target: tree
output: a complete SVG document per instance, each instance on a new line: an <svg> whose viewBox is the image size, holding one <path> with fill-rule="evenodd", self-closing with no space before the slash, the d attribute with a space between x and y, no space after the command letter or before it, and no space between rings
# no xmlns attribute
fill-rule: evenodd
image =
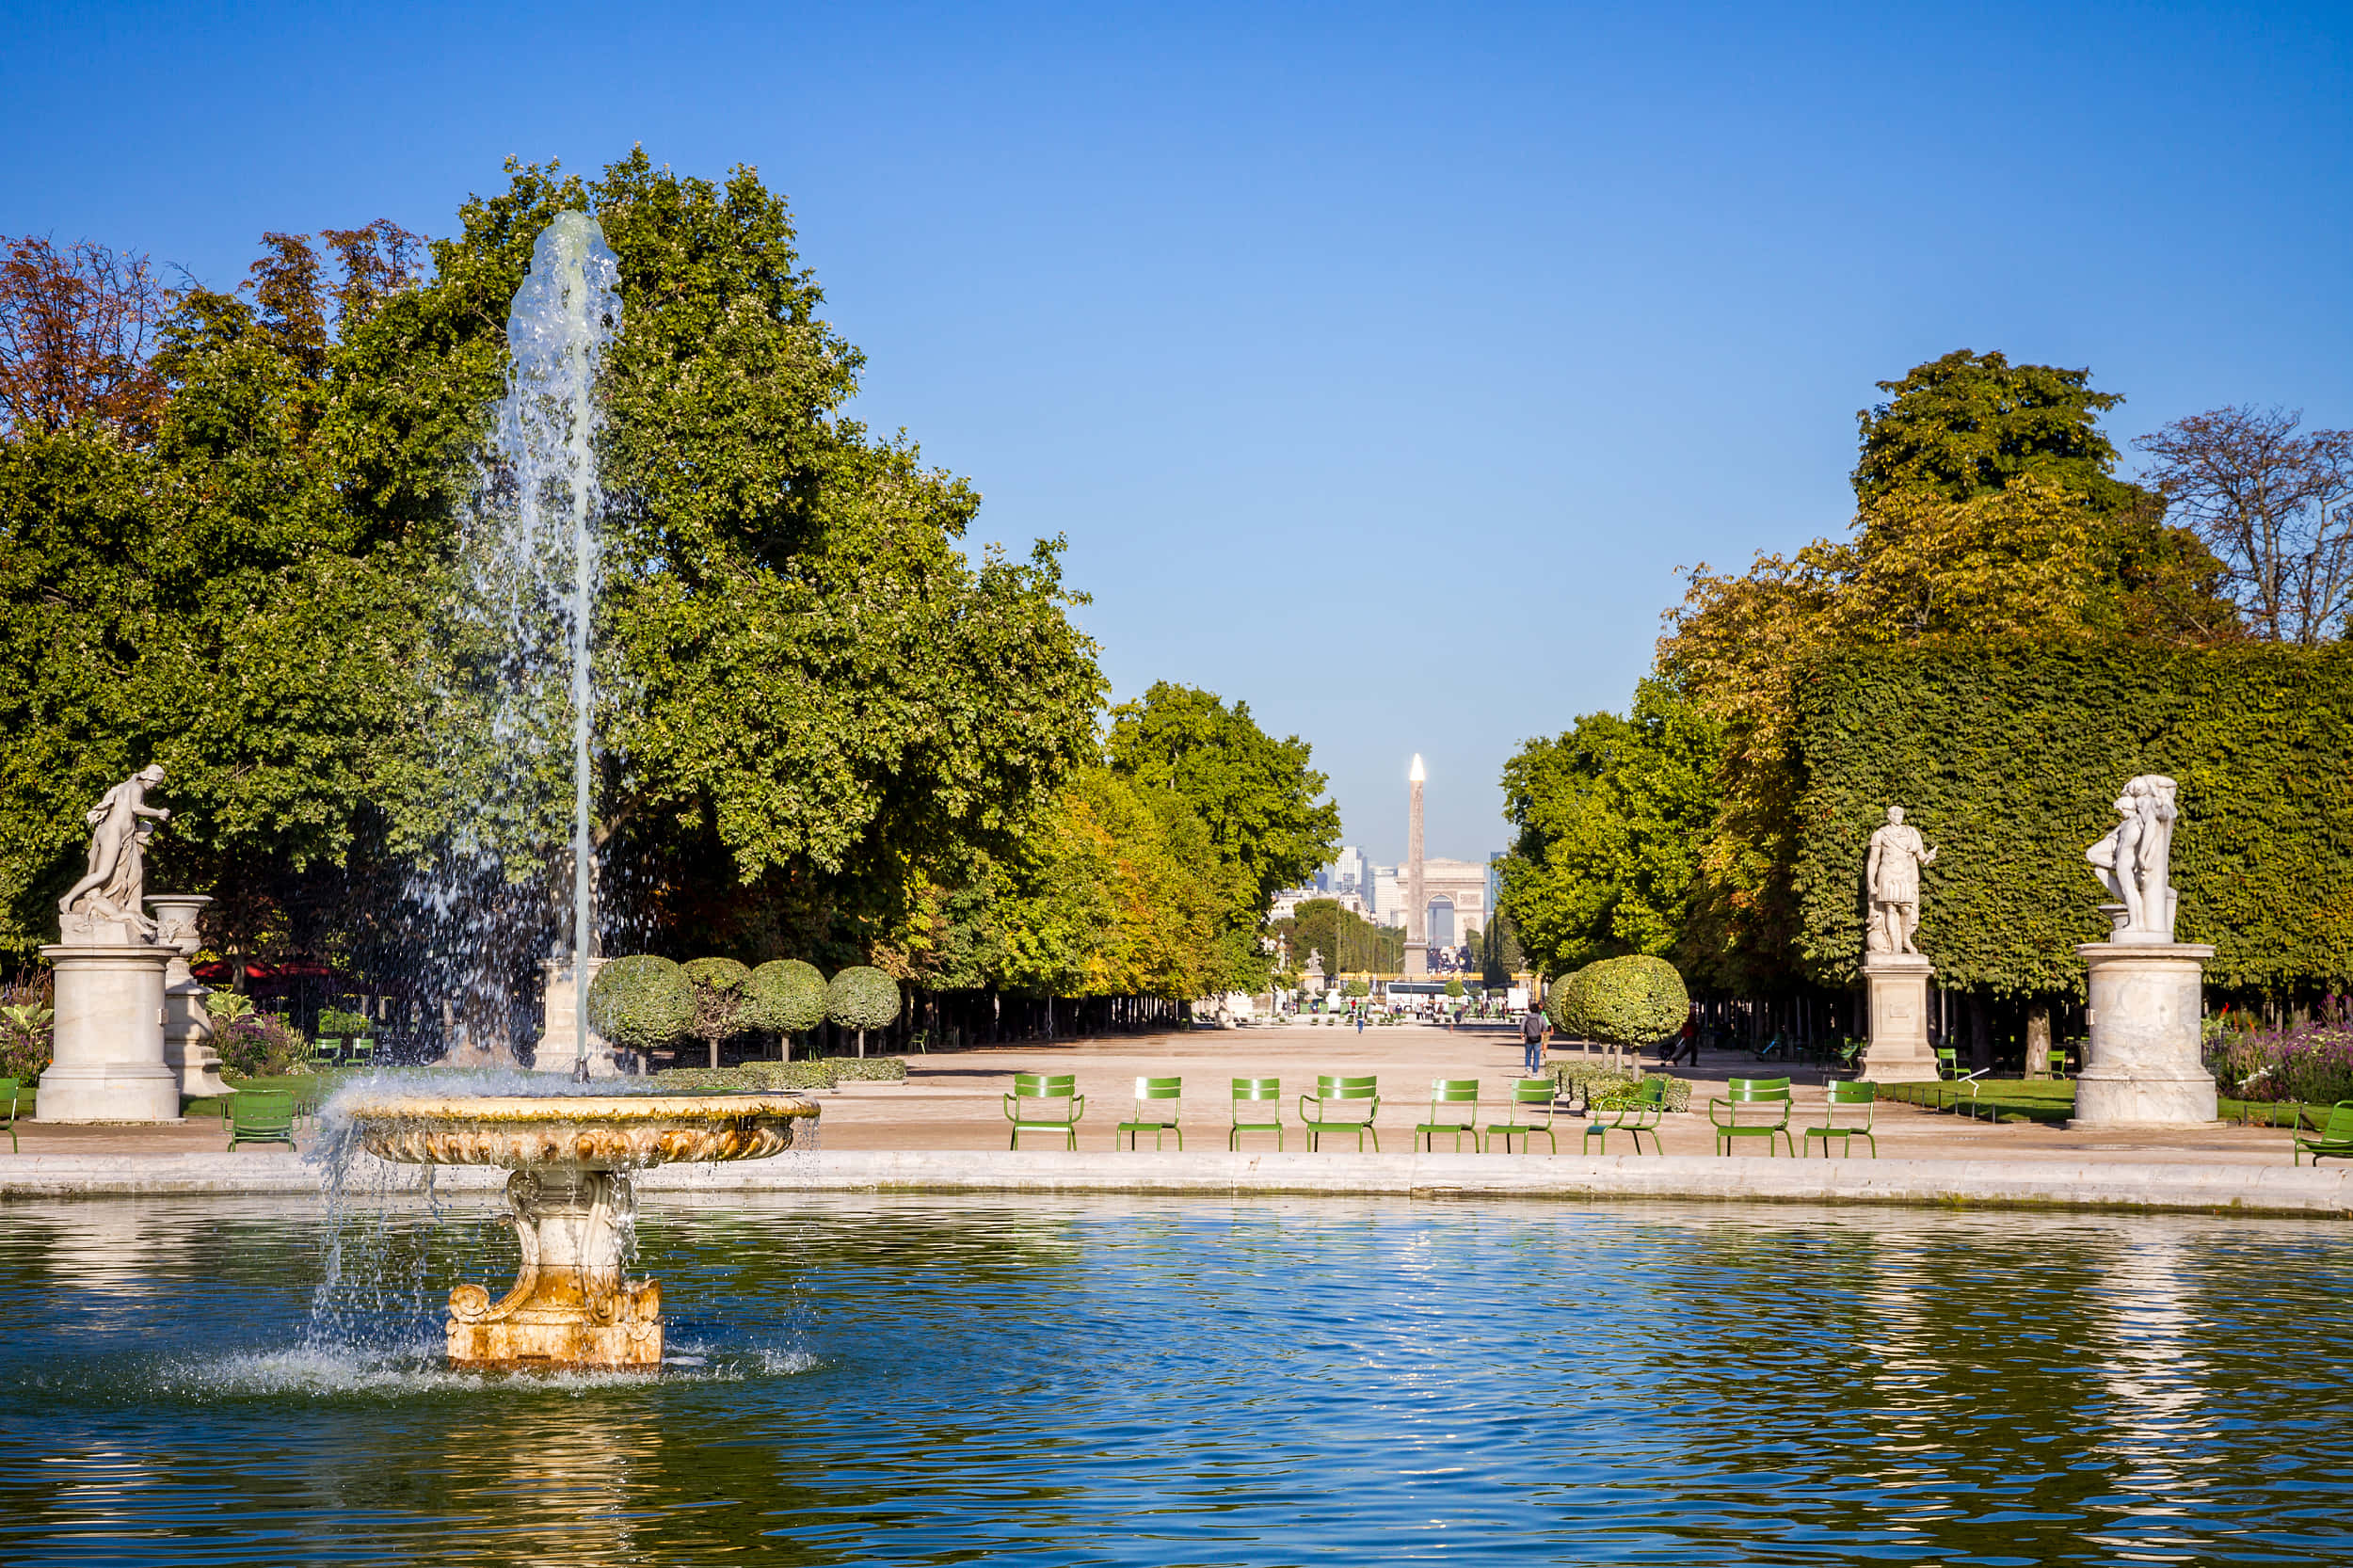
<svg viewBox="0 0 2353 1568"><path fill-rule="evenodd" d="M1501 904L1521 942L1545 974L1559 974L1609 955L1668 952L1685 936L1696 890L1699 842L1715 817L1720 728L1671 685L1650 679L1639 685L1631 715L1587 714L1558 739L1529 741L1505 769L1506 816L1519 831L1513 853L1504 865Z"/></svg>
<svg viewBox="0 0 2353 1568"><path fill-rule="evenodd" d="M2353 608L2353 431L2318 429L2299 434L2301 413L2234 405L2179 419L2133 443L2155 460L2147 476L2169 503L2170 515L2192 528L2227 568L2231 589L2255 636L2308 646L2344 632L2348 608Z"/></svg>
<svg viewBox="0 0 2353 1568"><path fill-rule="evenodd" d="M1526 968L1526 961L1518 939L1516 925L1508 913L1499 908L1482 934L1480 952L1482 983L1490 986L1509 986L1514 976Z"/></svg>
<svg viewBox="0 0 2353 1568"><path fill-rule="evenodd" d="M866 1031L888 1027L899 1015L901 1000L896 981L876 968L856 965L836 974L827 986L827 1015L838 1027L856 1031L856 1054L863 1059Z"/></svg>
<svg viewBox="0 0 2353 1568"><path fill-rule="evenodd" d="M149 360L154 335L168 303L148 258L84 241L61 250L48 238L29 235L5 241L8 256L0 266L0 438L61 432L84 421L112 431L136 445L150 439L166 395L163 381Z"/></svg>
<svg viewBox="0 0 2353 1568"><path fill-rule="evenodd" d="M1337 805L1321 798L1326 776L1309 767L1310 746L1294 736L1277 742L1256 724L1245 702L1227 707L1214 693L1157 681L1140 700L1116 707L1104 749L1112 771L1129 781L1179 840L1198 837L1215 858L1234 872L1218 924L1215 990L1263 988L1272 971L1258 937L1275 890L1303 882L1337 852L1340 824Z"/></svg>
<svg viewBox="0 0 2353 1568"><path fill-rule="evenodd" d="M722 1041L751 1027L750 970L737 960L722 957L708 957L686 962L679 968L693 988L696 1014L688 1032L707 1044L710 1068L715 1071L720 1066L719 1048Z"/></svg>
<svg viewBox="0 0 2353 1568"><path fill-rule="evenodd" d="M590 984L586 1008L592 1031L615 1048L645 1055L669 1048L694 1027L696 1012L695 990L680 966L668 959L653 955L635 955L613 959L602 966Z"/></svg>
<svg viewBox="0 0 2353 1568"><path fill-rule="evenodd" d="M1795 761L1790 744L1801 674L1829 650L1849 646L1899 646L1960 635L2013 634L2057 640L2118 640L2196 647L2234 634L2237 612L2220 593L2221 568L2189 531L2161 521L2162 500L2108 477L2115 453L2092 421L2114 398L2088 391L2087 373L2009 366L1998 356L1956 355L1914 370L1881 409L1863 415L1864 455L1854 476L1860 504L1848 540L1818 539L1787 558L1765 553L1737 577L1693 568L1684 605L1670 615L1657 665L1723 734L1716 819L1700 850L1701 890L1679 957L1707 983L1741 987L1786 978L1798 925L1789 878L1797 845Z"/></svg>
<svg viewBox="0 0 2353 1568"><path fill-rule="evenodd" d="M2130 510L2144 503L2143 492L2111 475L2118 453L2096 424L2097 416L2123 402L2120 395L2089 390L2089 370L2010 363L2001 352L1978 354L1963 349L1915 367L1899 380L1877 383L1891 399L1857 414L1862 447L1852 480L1858 502L1866 506L1897 491L1925 491L1957 502L2002 489L2028 474L2074 490L2103 513Z"/></svg>
<svg viewBox="0 0 2353 1568"><path fill-rule="evenodd" d="M746 984L748 1027L774 1032L784 1042L782 1054L789 1058L791 1037L814 1028L824 1020L826 1013L826 983L819 969L801 960L772 960L754 968Z"/></svg>
<svg viewBox="0 0 2353 1568"><path fill-rule="evenodd" d="M1288 942L1294 962L1304 963L1308 951L1320 952L1329 974L1359 969L1391 973L1402 966L1402 928L1380 927L1332 899L1303 900L1290 917L1273 922L1272 931Z"/></svg>
<svg viewBox="0 0 2353 1568"><path fill-rule="evenodd" d="M1142 699L1114 708L1106 749L1112 769L1148 792L1163 792L1184 801L1203 824L1219 856L1242 867L1261 909L1278 889L1303 883L1337 851L1340 822L1337 805L1322 798L1326 776L1308 766L1312 748L1295 735L1277 742L1256 724L1244 701L1228 708L1214 693L1157 681Z"/></svg>

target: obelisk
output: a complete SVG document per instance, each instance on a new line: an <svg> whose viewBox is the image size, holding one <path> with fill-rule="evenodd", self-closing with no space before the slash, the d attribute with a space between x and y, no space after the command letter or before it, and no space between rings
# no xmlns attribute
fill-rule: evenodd
<svg viewBox="0 0 2353 1568"><path fill-rule="evenodd" d="M1421 756L1415 754L1409 774L1409 824L1406 873L1407 919L1403 958L1404 973L1410 979L1428 975L1423 820L1425 771Z"/></svg>

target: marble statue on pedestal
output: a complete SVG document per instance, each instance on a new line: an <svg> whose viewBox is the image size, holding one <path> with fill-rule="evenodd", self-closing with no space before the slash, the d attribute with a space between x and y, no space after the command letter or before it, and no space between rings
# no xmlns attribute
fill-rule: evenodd
<svg viewBox="0 0 2353 1568"><path fill-rule="evenodd" d="M1870 911L1863 967L1868 1000L1868 1038L1861 1076L1873 1082L1928 1081L1939 1075L1927 1030L1929 987L1935 970L1913 942L1919 922L1920 868L1936 860L1936 850L1926 846L1917 829L1905 823L1903 808L1890 806L1885 824L1870 835L1864 875Z"/></svg>
<svg viewBox="0 0 2353 1568"><path fill-rule="evenodd" d="M2113 806L2121 820L2116 827L2085 852L2103 886L2121 903L2121 910L2111 909L2113 939L2121 942L2172 943L2177 901L2169 883L2169 853L2178 808L2176 781L2166 776L2147 775L2132 777Z"/></svg>
<svg viewBox="0 0 2353 1568"><path fill-rule="evenodd" d="M1917 954L1913 939L1919 921L1920 869L1934 862L1937 851L1925 845L1917 829L1906 824L1903 808L1891 805L1886 810L1886 824L1872 834L1865 866L1872 918L1866 936L1866 951L1873 952Z"/></svg>
<svg viewBox="0 0 2353 1568"><path fill-rule="evenodd" d="M43 1122L152 1122L179 1120L183 1073L166 1062L166 971L178 948L156 945L157 924L144 910L145 852L149 840L170 812L146 804L146 793L165 779L161 765L151 765L108 791L85 817L93 831L84 874L60 900L60 942L40 951L55 973L53 1062L42 1073L34 1116Z"/></svg>
<svg viewBox="0 0 2353 1568"><path fill-rule="evenodd" d="M2166 776L2145 775L2131 778L2114 803L2119 825L2085 853L2114 902L2101 906L2111 925L2108 940L2077 947L2088 967L2089 1051L2077 1082L2073 1126L2090 1128L2135 1128L2205 1124L2217 1119L2217 1086L2201 1062L2202 964L2216 949L2175 940L2176 896L2169 880L2169 853L2179 811L2176 782Z"/></svg>

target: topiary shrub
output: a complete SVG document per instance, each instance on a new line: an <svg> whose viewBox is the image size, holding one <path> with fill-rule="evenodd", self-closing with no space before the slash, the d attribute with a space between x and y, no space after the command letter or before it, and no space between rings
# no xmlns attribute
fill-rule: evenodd
<svg viewBox="0 0 2353 1568"><path fill-rule="evenodd" d="M1444 993L1447 997L1459 999L1466 995L1463 982L1458 978L1449 977L1444 984Z"/></svg>
<svg viewBox="0 0 2353 1568"><path fill-rule="evenodd" d="M614 1048L642 1054L669 1048L693 1029L696 1014L696 990L678 963L653 955L633 955L608 961L591 981L586 1007L591 1029Z"/></svg>
<svg viewBox="0 0 2353 1568"><path fill-rule="evenodd" d="M864 1058L864 1032L886 1027L898 1016L901 998L896 982L878 969L863 966L848 968L837 973L827 986L826 1015L837 1026L857 1032L857 1056Z"/></svg>
<svg viewBox="0 0 2353 1568"><path fill-rule="evenodd" d="M820 1064L835 1081L904 1081L907 1076L906 1063L901 1058L884 1057L872 1059L855 1058L825 1058Z"/></svg>
<svg viewBox="0 0 2353 1568"><path fill-rule="evenodd" d="M679 966L695 993L695 1017L687 1032L708 1043L710 1069L719 1068L719 1042L750 1027L748 984L752 972L741 963L725 957L705 957Z"/></svg>
<svg viewBox="0 0 2353 1568"><path fill-rule="evenodd" d="M1579 982L1593 966L1589 966L1553 983L1546 994L1543 1007L1545 1016L1559 1035L1565 1039L1577 1040L1589 1039L1586 1018L1578 996Z"/></svg>
<svg viewBox="0 0 2353 1568"><path fill-rule="evenodd" d="M1690 1013L1690 1000L1680 974L1663 959L1646 955L1602 960L1577 972L1572 983L1574 1009L1582 1026L1580 1036L1615 1048L1646 1047L1678 1032Z"/></svg>
<svg viewBox="0 0 2353 1568"><path fill-rule="evenodd" d="M824 976L815 967L799 960L773 960L752 970L747 989L749 1027L776 1032L788 1042L783 1053L790 1058L790 1037L817 1027L826 1016L827 986Z"/></svg>

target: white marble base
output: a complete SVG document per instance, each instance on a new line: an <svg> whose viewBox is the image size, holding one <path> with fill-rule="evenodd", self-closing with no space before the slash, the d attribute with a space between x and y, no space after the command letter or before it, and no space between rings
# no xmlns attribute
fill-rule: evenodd
<svg viewBox="0 0 2353 1568"><path fill-rule="evenodd" d="M2089 1058L2077 1080L2075 1128L2121 1128L2198 1125L2217 1120L2217 1085L2201 1062L2202 962L2216 950L2200 944L2137 942L2086 944L2077 949L2089 965Z"/></svg>
<svg viewBox="0 0 2353 1568"><path fill-rule="evenodd" d="M551 959L542 962L545 1004L543 1031L534 1048L534 1066L536 1071L571 1075L577 1064L577 1004L570 963ZM625 1076L608 1042L591 1031L588 1056L588 1075L593 1080ZM608 960L600 957L586 960L590 984Z"/></svg>
<svg viewBox="0 0 2353 1568"><path fill-rule="evenodd" d="M1882 1083L1931 1081L1940 1076L1928 1035L1929 984L1935 972L1929 959L1919 954L1866 953L1863 963L1868 992L1868 1038L1861 1076L1865 1080Z"/></svg>
<svg viewBox="0 0 2353 1568"><path fill-rule="evenodd" d="M220 1078L220 1056L213 1043L214 1026L204 1002L209 989L199 986L190 991L175 987L167 990L164 1047L165 1064L179 1075L181 1094L190 1096L217 1096L235 1092Z"/></svg>
<svg viewBox="0 0 2353 1568"><path fill-rule="evenodd" d="M40 1122L175 1122L179 1120L182 1074L165 1062L165 973L171 952L147 943L45 947L40 951L55 969L53 1064L41 1074L33 1119Z"/></svg>

